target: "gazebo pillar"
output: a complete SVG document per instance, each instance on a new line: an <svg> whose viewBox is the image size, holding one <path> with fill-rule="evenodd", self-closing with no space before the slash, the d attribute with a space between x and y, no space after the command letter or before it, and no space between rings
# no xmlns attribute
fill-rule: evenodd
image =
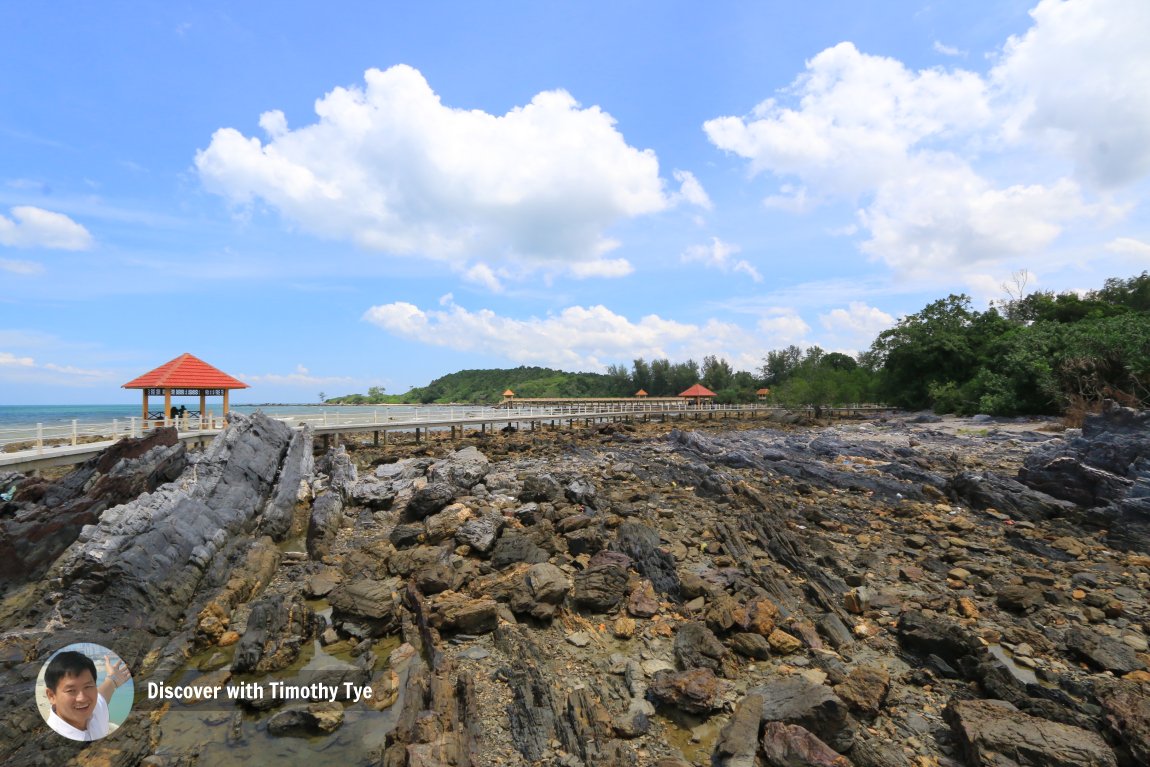
<svg viewBox="0 0 1150 767"><path fill-rule="evenodd" d="M229 411L229 390L225 388L223 391L223 415L226 417Z"/></svg>
<svg viewBox="0 0 1150 767"><path fill-rule="evenodd" d="M141 419L142 429L148 429L148 392L147 388L143 388L142 421Z"/></svg>
<svg viewBox="0 0 1150 767"><path fill-rule="evenodd" d="M204 389L199 389L199 402L200 424L201 429L205 428L205 421L206 395Z"/></svg>
<svg viewBox="0 0 1150 767"><path fill-rule="evenodd" d="M169 417L171 412L171 388L164 388L164 406L163 417L166 422Z"/></svg>

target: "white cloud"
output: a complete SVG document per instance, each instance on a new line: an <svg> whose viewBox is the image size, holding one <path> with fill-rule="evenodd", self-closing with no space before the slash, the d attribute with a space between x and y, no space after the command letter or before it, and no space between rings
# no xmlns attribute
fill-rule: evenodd
<svg viewBox="0 0 1150 767"><path fill-rule="evenodd" d="M1022 253L1039 258L1071 223L1091 218L1107 224L1129 209L1110 198L1088 200L1082 184L1108 189L1150 176L1150 68L1150 48L1144 44L1144 30L1150 27L1150 6L1142 0L1042 0L1032 12L1034 26L1024 35L1010 39L987 77L956 68L912 71L895 59L864 54L846 42L818 53L791 86L744 117L726 116L707 121L703 128L714 145L747 160L752 174L770 173L779 180L779 190L764 200L769 207L800 213L831 200L855 205L864 234L861 249L908 277L931 271L940 276L964 275L973 263L1000 267ZM1060 156L1077 163L1072 177L1057 178Z"/></svg>
<svg viewBox="0 0 1150 767"><path fill-rule="evenodd" d="M819 201L812 197L808 196L808 191L806 187L798 187L788 184L783 184L780 188L780 195L770 195L763 200L764 205L769 208L797 214L808 213L819 205Z"/></svg>
<svg viewBox="0 0 1150 767"><path fill-rule="evenodd" d="M384 71L368 69L363 87L336 88L316 102L317 122L292 130L281 111L267 112L260 119L267 143L228 127L216 130L208 147L196 153L195 163L205 187L242 206L262 201L292 224L320 236L351 241L370 250L440 259L461 270L474 258L511 265L518 276L539 268L559 270L576 263L588 275L613 245L604 233L617 222L667 209L677 201L665 191L654 151L629 147L611 116L595 106L583 108L566 91L545 91L501 116L445 106L417 69L402 65ZM690 174L681 171L682 197L702 205L706 194Z"/></svg>
<svg viewBox="0 0 1150 767"><path fill-rule="evenodd" d="M933 50L943 55L954 57L964 57L967 55L967 51L962 50L954 46L949 46L937 40L933 44Z"/></svg>
<svg viewBox="0 0 1150 767"><path fill-rule="evenodd" d="M676 198L710 211L714 206L701 184L691 172L679 170L673 170L673 177L680 182L680 190Z"/></svg>
<svg viewBox="0 0 1150 767"><path fill-rule="evenodd" d="M871 205L860 213L860 221L871 235L861 248L910 276L926 274L1040 252L1060 234L1064 225L1076 218L1096 214L1098 207L1085 204L1077 184L1065 178L1051 186L1036 185L996 188L964 164L927 166L879 189Z"/></svg>
<svg viewBox="0 0 1150 767"><path fill-rule="evenodd" d="M34 358L28 357L19 357L9 352L0 352L0 366L7 366L30 367L36 366Z"/></svg>
<svg viewBox="0 0 1150 767"><path fill-rule="evenodd" d="M848 308L837 308L819 316L820 322L829 333L828 345L855 350L867 348L881 331L893 326L896 320L893 316L875 307L857 301L849 303Z"/></svg>
<svg viewBox="0 0 1150 767"><path fill-rule="evenodd" d="M711 319L702 325L676 322L650 314L635 322L600 305L587 307L573 306L543 318L518 319L499 315L487 309L472 311L454 304L443 310L424 310L404 301L370 307L362 318L401 338L436 346L487 354L519 364L539 364L571 370L602 370L612 363L638 358L666 358L677 361L713 354L727 358L733 365L756 366L763 353L758 339L739 326Z"/></svg>
<svg viewBox="0 0 1150 767"><path fill-rule="evenodd" d="M704 130L714 145L750 160L752 172L799 177L806 186L849 197L868 193L878 185L901 174L914 147L921 142L963 134L987 122L990 114L983 81L973 72L934 69L912 72L895 59L862 54L850 43L842 43L816 55L786 93L798 97L799 109L784 107L772 98L758 105L749 118L722 117L704 122Z"/></svg>
<svg viewBox="0 0 1150 767"><path fill-rule="evenodd" d="M498 293L503 291L503 286L499 279L493 270L485 264L475 264L464 272L464 279L469 282L483 286L487 288L492 292Z"/></svg>
<svg viewBox="0 0 1150 767"><path fill-rule="evenodd" d="M1150 175L1150 51L1146 43L1150 22L1150 4L1143 0L1041 0L1030 13L1035 23L1024 35L1011 37L1004 47L1002 59L990 75L1008 110L1008 135L1020 141L1043 136L1074 159L1079 179L1102 188L1115 188Z"/></svg>
<svg viewBox="0 0 1150 767"><path fill-rule="evenodd" d="M623 277L633 273L634 269L628 260L620 258L621 259L604 259L588 262L577 262L570 265L569 270L572 275L577 278L599 277L606 278L614 278Z"/></svg>
<svg viewBox="0 0 1150 767"><path fill-rule="evenodd" d="M766 315L757 324L759 330L768 337L766 345L771 349L794 344L800 344L810 332L811 328L794 309L784 308L773 308L767 310Z"/></svg>
<svg viewBox="0 0 1150 767"><path fill-rule="evenodd" d="M307 367L302 364L297 364L294 372L285 374L274 373L258 374L237 374L238 378L248 383L255 384L308 387L338 385L354 386L359 382L352 377L334 376L314 376Z"/></svg>
<svg viewBox="0 0 1150 767"><path fill-rule="evenodd" d="M106 385L115 380L120 380L115 372L106 370L82 368L71 365L63 365L51 362L39 362L31 356L19 356L13 353L0 351L0 380L34 384L72 386Z"/></svg>
<svg viewBox="0 0 1150 767"><path fill-rule="evenodd" d="M87 229L66 215L31 206L17 206L10 210L11 219L0 214L0 245L24 248L38 248L72 250L85 250L91 246L92 238Z"/></svg>
<svg viewBox="0 0 1150 767"><path fill-rule="evenodd" d="M1115 253L1139 256L1144 256L1150 258L1150 244L1133 238L1124 237L1114 239L1105 246L1107 250Z"/></svg>
<svg viewBox="0 0 1150 767"><path fill-rule="evenodd" d="M713 237L710 245L696 245L688 247L680 259L685 263L703 263L706 267L714 268L726 273L743 273L750 277L754 282L761 282L763 278L756 268L745 260L732 258L732 256L740 252L741 248L736 244L724 242L717 237Z"/></svg>
<svg viewBox="0 0 1150 767"><path fill-rule="evenodd" d="M36 262L6 259L0 259L0 271L8 272L13 274L22 275L31 275L43 272L43 266Z"/></svg>

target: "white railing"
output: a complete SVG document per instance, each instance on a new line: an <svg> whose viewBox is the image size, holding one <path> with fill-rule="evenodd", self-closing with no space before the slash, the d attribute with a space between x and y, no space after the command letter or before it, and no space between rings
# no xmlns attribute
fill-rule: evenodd
<svg viewBox="0 0 1150 767"><path fill-rule="evenodd" d="M731 405L685 402L603 402L597 403L517 407L455 406L430 406L425 408L372 410L359 412L310 412L295 414L267 414L294 427L305 424L328 431L339 427L366 429L375 426L390 430L413 429L427 423L444 424L490 421L523 421L588 417L610 415L710 412L732 412L752 410L775 409L765 404ZM43 424L15 429L0 429L0 452L11 445L20 444L20 449L41 452L45 449L142 436L146 430L160 426L176 426L181 434L214 433L223 427L223 418L208 411L203 418L188 416L155 420L133 417L105 422L82 423L76 420L62 424Z"/></svg>

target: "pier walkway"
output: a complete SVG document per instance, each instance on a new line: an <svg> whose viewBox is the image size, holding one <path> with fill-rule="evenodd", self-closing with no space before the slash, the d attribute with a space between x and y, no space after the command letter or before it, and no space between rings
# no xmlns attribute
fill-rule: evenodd
<svg viewBox="0 0 1150 767"><path fill-rule="evenodd" d="M813 415L815 408L790 409L762 404L731 405L705 404L698 407L679 401L584 401L541 406L489 407L482 406L432 407L425 413L389 416L386 408L356 413L307 413L269 416L295 427L309 425L326 446L334 435L371 432L374 444L386 444L393 432L412 434L418 443L433 431L448 432L452 439L461 438L468 429L484 433L505 427L534 430L546 424L554 426L637 420L646 421L736 419L761 417L771 413L788 411ZM176 425L181 441L203 445L222 431L224 419L216 417L201 424L199 419L169 419L144 423L138 417L105 423L38 426L33 437L25 430L18 435L0 433L0 469L21 472L81 463L124 437L141 437L146 426ZM824 417L865 417L892 410L887 406L857 405L849 407L821 408L819 414ZM22 449L4 452L6 446L19 443Z"/></svg>

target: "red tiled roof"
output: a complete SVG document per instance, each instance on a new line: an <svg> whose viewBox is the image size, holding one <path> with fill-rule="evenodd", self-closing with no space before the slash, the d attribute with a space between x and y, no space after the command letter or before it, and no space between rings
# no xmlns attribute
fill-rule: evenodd
<svg viewBox="0 0 1150 767"><path fill-rule="evenodd" d="M695 384L677 396L684 397L708 397L717 396L716 394L700 384Z"/></svg>
<svg viewBox="0 0 1150 767"><path fill-rule="evenodd" d="M190 354L186 353L123 385L122 388L184 388L207 389L237 389L248 388L247 384L221 371Z"/></svg>
<svg viewBox="0 0 1150 767"><path fill-rule="evenodd" d="M648 396L648 392L641 388L636 392L635 396L637 397L641 397Z"/></svg>

